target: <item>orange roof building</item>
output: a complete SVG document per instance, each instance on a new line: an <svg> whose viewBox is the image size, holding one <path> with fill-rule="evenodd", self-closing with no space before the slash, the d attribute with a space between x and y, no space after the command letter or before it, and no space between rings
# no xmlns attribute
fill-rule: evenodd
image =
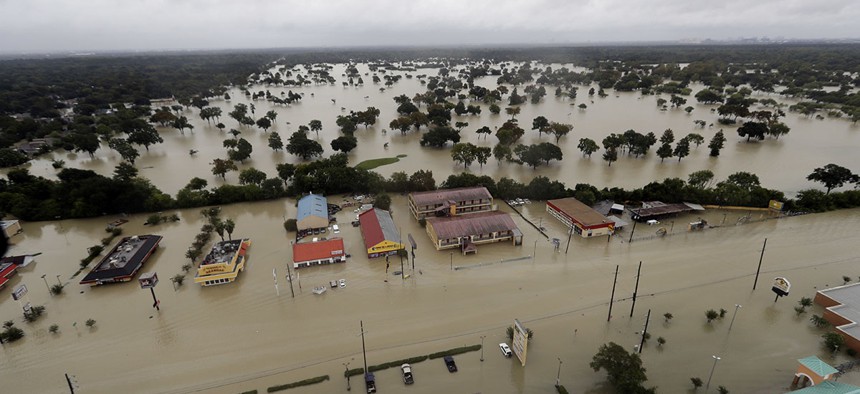
<svg viewBox="0 0 860 394"><path fill-rule="evenodd" d="M295 269L313 266L346 262L346 256L343 239L341 238L334 238L328 240L293 244L293 265Z"/></svg>

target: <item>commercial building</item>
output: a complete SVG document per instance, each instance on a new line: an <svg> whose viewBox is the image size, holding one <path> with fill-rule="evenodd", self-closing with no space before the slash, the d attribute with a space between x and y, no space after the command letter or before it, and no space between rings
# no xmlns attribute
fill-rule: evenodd
<svg viewBox="0 0 860 394"><path fill-rule="evenodd" d="M641 207L637 208L628 208L630 215L633 220L640 221L654 220L663 217L691 211L702 211L705 209L701 205L687 202L681 203L673 203L669 204L658 201L649 201L647 202L643 202Z"/></svg>
<svg viewBox="0 0 860 394"><path fill-rule="evenodd" d="M0 263L0 290L4 287L11 277L15 275L18 267L18 265L10 261L4 261Z"/></svg>
<svg viewBox="0 0 860 394"><path fill-rule="evenodd" d="M835 329L836 333L840 334L845 340L845 345L856 352L860 352L860 319L860 282L848 285L817 291L813 302L825 308L825 310L822 317L828 321Z"/></svg>
<svg viewBox="0 0 860 394"><path fill-rule="evenodd" d="M343 239L341 237L328 240L293 244L293 267L297 269L306 267L344 262L346 261L346 257Z"/></svg>
<svg viewBox="0 0 860 394"><path fill-rule="evenodd" d="M319 230L323 230L328 227L329 221L327 199L320 195L310 194L301 198L298 202L296 223L298 233L300 237Z"/></svg>
<svg viewBox="0 0 860 394"><path fill-rule="evenodd" d="M21 232L22 228L18 220L4 220L0 222L0 226L4 232L7 238L10 238L15 235Z"/></svg>
<svg viewBox="0 0 860 394"><path fill-rule="evenodd" d="M463 253L476 252L475 245L510 240L515 245L522 245L522 233L508 213L493 211L453 217L439 217L427 218L426 231L437 250L459 248Z"/></svg>
<svg viewBox="0 0 860 394"><path fill-rule="evenodd" d="M546 204L546 211L567 226L575 234L579 235L584 238L607 235L611 234L614 229L614 221L606 217L573 197L561 199L549 200Z"/></svg>
<svg viewBox="0 0 860 394"><path fill-rule="evenodd" d="M367 253L368 258L373 258L393 254L398 250L404 249L400 234L389 212L378 208L374 208L359 214L359 222Z"/></svg>
<svg viewBox="0 0 860 394"><path fill-rule="evenodd" d="M496 209L493 203L493 197L485 187L466 187L468 188L442 189L432 191L412 193L408 196L410 210L416 219L431 217L452 216L473 213L491 211Z"/></svg>
<svg viewBox="0 0 860 394"><path fill-rule="evenodd" d="M123 238L79 283L89 285L98 285L109 283L130 281L156 249L163 237L159 235L140 235Z"/></svg>
<svg viewBox="0 0 860 394"><path fill-rule="evenodd" d="M211 250L201 262L194 279L195 282L204 286L218 285L233 282L237 277L239 272L244 270L247 257L246 253L251 243L251 239L239 239L218 242L213 246Z"/></svg>

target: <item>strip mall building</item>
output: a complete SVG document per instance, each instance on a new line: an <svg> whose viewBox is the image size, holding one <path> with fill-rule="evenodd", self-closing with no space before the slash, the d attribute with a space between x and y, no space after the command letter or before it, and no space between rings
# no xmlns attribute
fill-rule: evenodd
<svg viewBox="0 0 860 394"><path fill-rule="evenodd" d="M614 222L578 200L572 197L563 199L549 200L546 204L546 211L564 224L576 234L584 238L607 235L611 234L614 229Z"/></svg>

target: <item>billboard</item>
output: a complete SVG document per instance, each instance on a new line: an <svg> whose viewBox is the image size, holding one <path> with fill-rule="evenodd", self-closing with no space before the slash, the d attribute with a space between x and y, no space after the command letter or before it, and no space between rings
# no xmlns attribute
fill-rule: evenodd
<svg viewBox="0 0 860 394"><path fill-rule="evenodd" d="M514 329L512 343L512 349L523 366L525 366L526 362L528 338L528 333L525 327L515 318L513 329Z"/></svg>
<svg viewBox="0 0 860 394"><path fill-rule="evenodd" d="M13 300L20 300L26 295L28 291L26 285L22 284L15 288L13 292L12 291L12 296Z"/></svg>
<svg viewBox="0 0 860 394"><path fill-rule="evenodd" d="M770 200L769 203L769 207L771 210L778 211L782 211L784 206L784 203L780 201L774 200Z"/></svg>

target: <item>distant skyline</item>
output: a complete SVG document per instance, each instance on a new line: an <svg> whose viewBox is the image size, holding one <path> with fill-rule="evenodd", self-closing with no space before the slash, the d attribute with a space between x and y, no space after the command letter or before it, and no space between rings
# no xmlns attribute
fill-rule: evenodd
<svg viewBox="0 0 860 394"><path fill-rule="evenodd" d="M277 48L290 47L413 46L489 45L580 44L587 43L728 40L750 37L793 40L816 39L860 39L860 1L854 0L761 0L754 2L746 0L703 1L699 0L628 1L620 0L547 0L525 1L488 0L455 1L451 0L425 1L370 0L366 1L320 0L310 1L276 0L0 0L0 53L17 53Z"/></svg>

